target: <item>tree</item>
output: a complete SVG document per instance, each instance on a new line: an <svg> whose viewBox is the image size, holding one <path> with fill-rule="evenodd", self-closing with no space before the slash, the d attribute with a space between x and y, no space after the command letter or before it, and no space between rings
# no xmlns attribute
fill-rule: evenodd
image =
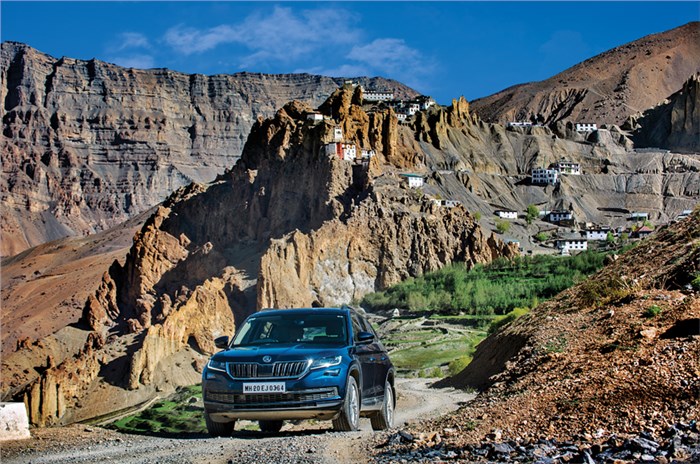
<svg viewBox="0 0 700 464"><path fill-rule="evenodd" d="M543 232L539 232L533 237L539 242L545 242L547 239L548 241L549 236L547 233Z"/></svg>
<svg viewBox="0 0 700 464"><path fill-rule="evenodd" d="M539 210L534 204L530 204L527 208L526 221L528 225L531 224L533 220L539 217Z"/></svg>
<svg viewBox="0 0 700 464"><path fill-rule="evenodd" d="M496 227L498 232L502 234L507 233L510 229L510 223L505 220L501 220L496 222Z"/></svg>
<svg viewBox="0 0 700 464"><path fill-rule="evenodd" d="M612 232L608 231L606 236L606 240L608 244L610 244L614 242L615 240L614 234Z"/></svg>

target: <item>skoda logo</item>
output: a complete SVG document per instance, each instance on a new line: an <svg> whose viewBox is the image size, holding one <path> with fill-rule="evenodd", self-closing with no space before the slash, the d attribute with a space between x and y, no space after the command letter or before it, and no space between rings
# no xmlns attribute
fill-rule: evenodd
<svg viewBox="0 0 700 464"><path fill-rule="evenodd" d="M268 355L264 356L263 355L262 361L266 363L270 363L272 361L272 357Z"/></svg>

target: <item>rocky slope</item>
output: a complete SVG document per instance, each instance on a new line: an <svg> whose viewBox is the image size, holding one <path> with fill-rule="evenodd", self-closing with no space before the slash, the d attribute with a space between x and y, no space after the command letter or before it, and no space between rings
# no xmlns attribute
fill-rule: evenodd
<svg viewBox="0 0 700 464"><path fill-rule="evenodd" d="M630 117L625 125L633 132L632 136L636 147L658 147L675 151L700 153L700 73L694 75L684 84L682 88L660 104L642 113Z"/></svg>
<svg viewBox="0 0 700 464"><path fill-rule="evenodd" d="M417 191L403 189L397 167L424 168L423 157L412 151L413 144L400 143L408 135L391 111L367 114L359 105L361 92L346 89L337 91L320 110L332 112L337 119L313 125L304 119L309 107L297 101L287 105L272 118L255 123L238 164L207 187L195 184L175 192L138 231L123 265L115 263L85 306L79 328L66 328L49 337L54 345L68 346L62 356L40 359L49 341L29 341L3 360L3 371L15 373L3 386L3 394L26 399L33 423L42 425L75 421L138 403L177 385L195 382L205 354L213 352L213 336L231 333L236 322L261 306L338 305L400 280L459 260L471 264L518 253L481 228L463 208L441 209ZM331 140L336 124L344 129L345 138L378 153L369 163L356 165L322 153L322 144ZM460 115L458 103L445 114Z"/></svg>
<svg viewBox="0 0 700 464"><path fill-rule="evenodd" d="M661 445L641 446L663 438L669 445L663 458L686 460L689 444L697 448L697 429L691 430L700 410L700 208L689 218L667 227L618 258L594 276L533 310L487 339L478 347L472 363L460 374L441 383L462 387L472 386L482 390L477 399L447 419L422 425L421 430L431 432L437 431L443 436L419 451L420 458L432 450L453 451L452 458L468 461L503 460L526 449L553 447L551 439L559 440L561 454L581 455L583 462L603 462L606 458L597 454L615 448L627 458L639 463L642 454L655 455ZM631 446L621 446L626 437L644 437L631 439ZM552 455L541 448L539 458Z"/></svg>
<svg viewBox="0 0 700 464"><path fill-rule="evenodd" d="M548 123L564 120L602 124L622 124L630 114L641 112L657 104L680 89L689 76L700 71L700 22L693 22L672 30L647 36L598 55L543 81L518 85L473 102L473 110L485 120L502 123L535 119Z"/></svg>
<svg viewBox="0 0 700 464"><path fill-rule="evenodd" d="M250 128L259 116L270 116L287 101L295 99L317 106L345 79L302 74L270 75L245 73L209 76L184 74L164 69L141 70L124 68L94 59L87 61L64 57L57 60L24 44L3 42L0 64L2 78L0 115L3 121L1 146L3 171L0 187L3 241L0 245L0 256L13 255L28 247L70 235L84 235L109 228L161 202L176 189L192 182L208 182L236 163ZM399 97L414 96L415 92L397 82L378 78L356 78L358 82L370 88L393 89Z"/></svg>

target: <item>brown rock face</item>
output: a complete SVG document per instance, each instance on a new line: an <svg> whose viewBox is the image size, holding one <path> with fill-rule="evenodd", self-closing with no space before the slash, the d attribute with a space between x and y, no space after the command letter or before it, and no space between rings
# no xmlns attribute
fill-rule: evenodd
<svg viewBox="0 0 700 464"><path fill-rule="evenodd" d="M472 109L482 118L489 121L504 123L509 121L538 120L548 123L564 120L602 124L622 124L630 115L655 105L680 89L689 76L700 71L700 22L693 22L669 31L651 35L598 55L543 81L518 85L472 102Z"/></svg>
<svg viewBox="0 0 700 464"><path fill-rule="evenodd" d="M193 182L208 182L235 164L250 129L259 116L270 116L287 101L297 98L318 106L344 79L302 74L270 75L246 73L210 76L182 74L165 69L141 70L127 69L97 60L56 59L22 44L4 41L0 63L3 130L1 143L3 171L0 187L3 241L0 245L0 256L13 255L28 247L69 235L84 235L109 228L157 204L178 188ZM415 92L399 83L378 78L357 78L357 82L366 86L391 89L401 96L414 96Z"/></svg>
<svg viewBox="0 0 700 464"><path fill-rule="evenodd" d="M498 257L513 257L518 254L515 246L507 246L492 235L487 236L463 208L443 209L418 199L390 198L391 190L381 188L370 193L374 201L361 203L346 221L336 220L327 222L320 228L307 234L298 231L273 242L261 259L260 272L258 278L258 304L262 307L293 307L336 306L359 300L366 294L389 286L411 277L435 270L454 262L463 262L469 265L488 262Z"/></svg>
<svg viewBox="0 0 700 464"><path fill-rule="evenodd" d="M658 147L683 152L700 152L700 73L694 75L683 85L682 89L657 106L648 110L641 114L630 117L627 125L634 130L633 135L634 142L637 147Z"/></svg>

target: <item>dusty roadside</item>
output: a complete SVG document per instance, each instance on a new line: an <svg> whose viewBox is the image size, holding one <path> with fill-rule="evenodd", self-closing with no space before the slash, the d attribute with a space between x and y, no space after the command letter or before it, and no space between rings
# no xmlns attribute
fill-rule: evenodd
<svg viewBox="0 0 700 464"><path fill-rule="evenodd" d="M362 419L360 431L348 433L333 432L329 422L286 424L280 433L274 436L257 432L239 432L232 438L210 438L204 435L190 435L174 438L129 435L92 426L74 425L66 427L33 430L32 439L3 443L0 447L0 458L3 464L18 463L84 463L101 462L138 463L257 463L263 462L327 464L341 462L367 462L369 458L368 447L374 433L367 419ZM397 383L398 399L396 427L413 421L436 417L457 408L459 404L471 399L473 395L452 389L433 390L428 386L437 379L399 379Z"/></svg>

